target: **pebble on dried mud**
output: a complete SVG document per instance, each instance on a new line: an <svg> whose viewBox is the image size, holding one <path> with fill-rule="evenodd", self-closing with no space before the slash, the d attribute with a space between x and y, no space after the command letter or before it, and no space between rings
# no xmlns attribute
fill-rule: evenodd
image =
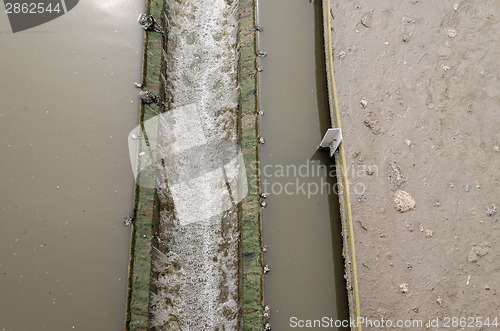
<svg viewBox="0 0 500 331"><path fill-rule="evenodd" d="M494 203L490 203L486 208L486 215L490 217L492 217L496 215L498 211L498 206Z"/></svg>
<svg viewBox="0 0 500 331"><path fill-rule="evenodd" d="M402 213L407 212L415 208L416 203L415 202L414 198L407 192L402 190L398 190L394 195L394 202L396 205L396 210L397 210Z"/></svg>
<svg viewBox="0 0 500 331"><path fill-rule="evenodd" d="M481 244L476 246L476 245L472 247L472 248L469 252L467 258L468 262L476 262L482 257L488 254L490 249L490 242L486 242Z"/></svg>

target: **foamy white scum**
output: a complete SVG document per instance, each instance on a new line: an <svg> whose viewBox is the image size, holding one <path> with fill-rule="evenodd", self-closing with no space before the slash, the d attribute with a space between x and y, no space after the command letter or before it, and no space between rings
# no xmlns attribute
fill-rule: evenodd
<svg viewBox="0 0 500 331"><path fill-rule="evenodd" d="M239 290L238 251L239 237L237 204L246 193L245 174L238 171L243 162L237 146L237 115L239 94L237 76L238 57L237 42L238 0L167 0L165 7L166 32L165 72L162 78L165 85L164 95L166 115L159 118L157 190L160 203L157 241L153 259L155 289L151 295L152 327L164 330L237 330L239 326Z"/></svg>

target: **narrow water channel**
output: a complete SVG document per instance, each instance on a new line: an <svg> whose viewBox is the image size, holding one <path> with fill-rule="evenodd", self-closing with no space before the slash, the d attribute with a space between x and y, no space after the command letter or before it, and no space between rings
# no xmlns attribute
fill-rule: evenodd
<svg viewBox="0 0 500 331"><path fill-rule="evenodd" d="M133 83L141 79L142 38L143 32L137 22L138 15L145 10L143 1L121 0L83 0L70 12L48 23L13 35L2 6L0 14L0 309L0 330L122 330L124 325L130 228L123 225L122 218L132 211L134 182L128 154L127 137L130 130L137 125L139 105L138 92Z"/></svg>
<svg viewBox="0 0 500 331"><path fill-rule="evenodd" d="M258 2L258 21L264 30L259 34L258 49L267 52L267 56L260 59L259 64L263 71L259 73L259 107L265 114L261 117L260 130L261 136L265 138L265 144L261 146L261 190L268 195L263 213L263 240L268 249L264 256L264 263L269 265L271 271L265 275L265 303L271 307L270 324L274 330L287 330L297 326L300 320L315 320L325 317L336 319L348 319L341 245L342 240L339 221L338 198L335 194L334 163L325 151L316 150L330 123L326 86L322 25L321 0L312 5L306 0L274 0Z"/></svg>

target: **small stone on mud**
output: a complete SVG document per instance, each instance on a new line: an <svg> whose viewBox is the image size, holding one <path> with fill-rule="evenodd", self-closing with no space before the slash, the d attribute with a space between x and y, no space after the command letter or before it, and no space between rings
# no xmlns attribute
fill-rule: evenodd
<svg viewBox="0 0 500 331"><path fill-rule="evenodd" d="M391 189L395 190L404 183L406 182L406 180L402 175L401 169L400 168L398 164L394 161L393 161L388 164L386 172L387 177L390 181Z"/></svg>
<svg viewBox="0 0 500 331"><path fill-rule="evenodd" d="M441 306L443 305L443 300L441 298L437 298L436 302Z"/></svg>
<svg viewBox="0 0 500 331"><path fill-rule="evenodd" d="M409 291L408 285L407 283L403 283L399 285L399 289L401 293L407 294Z"/></svg>
<svg viewBox="0 0 500 331"><path fill-rule="evenodd" d="M494 152L499 152L499 146L495 145L493 148Z"/></svg>
<svg viewBox="0 0 500 331"><path fill-rule="evenodd" d="M399 212L404 213L414 209L416 204L414 199L408 192L401 190L399 190L395 193L394 198L394 203L396 204L396 208Z"/></svg>
<svg viewBox="0 0 500 331"><path fill-rule="evenodd" d="M486 215L490 217L492 217L496 215L498 211L498 206L494 203L490 203L486 208Z"/></svg>
<svg viewBox="0 0 500 331"><path fill-rule="evenodd" d="M367 104L368 104L366 99L364 98L363 97L360 101L361 106L364 108L366 108Z"/></svg>
<svg viewBox="0 0 500 331"><path fill-rule="evenodd" d="M363 122L366 127L370 129L370 130L374 135L378 135L381 134L382 131L379 125L379 122L377 117L373 112L369 112L367 116Z"/></svg>
<svg viewBox="0 0 500 331"><path fill-rule="evenodd" d="M455 38L457 35L457 31L453 29L449 29L451 30L448 30L447 35L451 38Z"/></svg>
<svg viewBox="0 0 500 331"><path fill-rule="evenodd" d="M361 24L366 28L371 28L373 19L373 12L368 12L370 13L366 13L361 19Z"/></svg>
<svg viewBox="0 0 500 331"><path fill-rule="evenodd" d="M426 237L428 237L428 238L433 236L433 231L429 229L427 229L426 231L425 229Z"/></svg>
<svg viewBox="0 0 500 331"><path fill-rule="evenodd" d="M366 157L362 156L359 156L356 161L357 164L360 165L364 165L366 162Z"/></svg>
<svg viewBox="0 0 500 331"><path fill-rule="evenodd" d="M476 262L482 257L488 254L489 252L490 247L490 243L488 241L477 246L475 244L469 252L467 258L468 262Z"/></svg>
<svg viewBox="0 0 500 331"><path fill-rule="evenodd" d="M365 194L362 194L358 195L358 198L359 202L364 202L366 200L366 196Z"/></svg>

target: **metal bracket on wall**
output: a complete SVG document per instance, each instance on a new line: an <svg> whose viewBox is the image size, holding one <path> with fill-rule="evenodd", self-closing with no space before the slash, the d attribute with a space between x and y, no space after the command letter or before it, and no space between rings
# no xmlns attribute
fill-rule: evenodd
<svg viewBox="0 0 500 331"><path fill-rule="evenodd" d="M332 129L328 129L321 142L319 146L319 148L330 148L330 157L332 157L338 148L340 144L342 141L342 133L340 128L334 128Z"/></svg>

